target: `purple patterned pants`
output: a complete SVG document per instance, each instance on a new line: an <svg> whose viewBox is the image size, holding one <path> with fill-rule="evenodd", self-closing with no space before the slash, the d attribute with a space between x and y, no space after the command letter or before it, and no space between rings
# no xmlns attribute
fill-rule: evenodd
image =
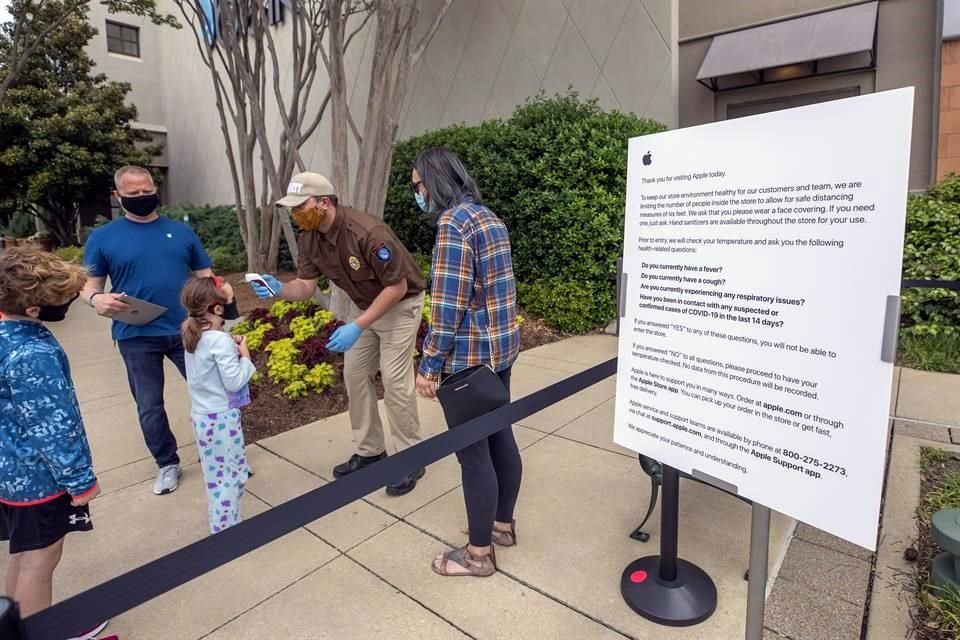
<svg viewBox="0 0 960 640"><path fill-rule="evenodd" d="M211 534L215 534L241 521L240 503L249 474L245 453L240 411L236 408L227 411L210 414L193 414L192 419L199 450L208 503Z"/></svg>

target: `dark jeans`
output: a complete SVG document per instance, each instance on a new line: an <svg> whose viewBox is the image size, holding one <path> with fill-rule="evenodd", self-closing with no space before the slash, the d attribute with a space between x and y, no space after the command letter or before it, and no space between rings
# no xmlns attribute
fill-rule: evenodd
<svg viewBox="0 0 960 640"><path fill-rule="evenodd" d="M522 460L511 425L494 434L456 453L461 466L463 490L467 513L470 544L476 547L490 546L494 520L507 523L512 522L521 484ZM498 373L509 393L511 368Z"/></svg>
<svg viewBox="0 0 960 640"><path fill-rule="evenodd" d="M169 358L186 378L184 349L179 335L168 336L147 336L122 340L117 343L127 371L129 386L137 405L139 421L146 443L159 468L180 463L176 439L170 428L169 422L164 406L164 357Z"/></svg>

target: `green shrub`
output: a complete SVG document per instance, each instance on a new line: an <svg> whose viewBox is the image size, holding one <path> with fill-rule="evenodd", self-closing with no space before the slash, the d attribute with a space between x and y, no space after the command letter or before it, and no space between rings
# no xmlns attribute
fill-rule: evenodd
<svg viewBox="0 0 960 640"><path fill-rule="evenodd" d="M189 225L193 228L207 252L214 261L214 268L223 272L238 272L247 270L246 251L241 237L239 224L234 207L230 205L210 206L198 206L190 204L162 207L159 212L163 216L183 222L186 216ZM279 267L286 270L293 269L293 261L288 247L281 236L279 263ZM217 259L214 254L218 255L227 264L222 267L217 267Z"/></svg>
<svg viewBox="0 0 960 640"><path fill-rule="evenodd" d="M80 229L79 240L81 245L85 245L87 240L94 229L95 229L111 222L112 222L112 219L102 215L98 215L95 219L93 226L85 226Z"/></svg>
<svg viewBox="0 0 960 640"><path fill-rule="evenodd" d="M930 188L926 194L910 197L907 207L907 223L904 250L903 278L908 279L960 280L960 177L951 174L941 183ZM960 292L941 289L907 289L903 291L902 324L904 335L960 335Z"/></svg>
<svg viewBox="0 0 960 640"><path fill-rule="evenodd" d="M560 278L551 278L531 284L518 284L519 301L528 311L542 318L547 325L556 330L568 333L583 333L597 328L607 323L615 316L616 310L615 290L610 292L606 287L601 287L582 282L566 281Z"/></svg>
<svg viewBox="0 0 960 640"><path fill-rule="evenodd" d="M412 256L424 275L426 279L426 283L427 291L429 291L432 280L432 257L430 254L418 253L414 253Z"/></svg>
<svg viewBox="0 0 960 640"><path fill-rule="evenodd" d="M921 370L960 374L960 333L943 333L936 335L901 334L899 350L901 364L907 367Z"/></svg>
<svg viewBox="0 0 960 640"><path fill-rule="evenodd" d="M518 108L508 120L491 120L476 126L452 126L404 141L396 145L384 217L410 250L430 255L435 232L415 203L409 187L413 160L427 146L445 146L461 157L478 183L485 202L510 228L515 274L519 282L536 283L558 279L567 289L591 292L591 297L573 306L568 300L556 300L556 322L546 319L556 328L569 332L574 324L586 330L612 320L615 306L616 261L622 251L628 138L663 131L664 125L629 114L602 111L594 101L581 101L575 93L550 98L540 95ZM542 297L551 293L539 284L535 298L546 308L554 306ZM567 317L561 309L573 310L578 319Z"/></svg>
<svg viewBox="0 0 960 640"><path fill-rule="evenodd" d="M75 246L60 247L54 252L56 256L62 260L79 264L83 262L84 248Z"/></svg>
<svg viewBox="0 0 960 640"><path fill-rule="evenodd" d="M224 247L216 247L207 251L213 263L213 268L216 273L231 273L242 272L246 270L247 261L246 252L244 251L238 254L233 253L231 249Z"/></svg>

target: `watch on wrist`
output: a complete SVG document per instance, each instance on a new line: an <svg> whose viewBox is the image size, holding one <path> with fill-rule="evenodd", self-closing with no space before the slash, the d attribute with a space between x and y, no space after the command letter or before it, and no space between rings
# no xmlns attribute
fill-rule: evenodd
<svg viewBox="0 0 960 640"><path fill-rule="evenodd" d="M98 291L91 294L88 299L88 305L92 308L94 307L94 303L93 300L95 296L100 294L104 292Z"/></svg>

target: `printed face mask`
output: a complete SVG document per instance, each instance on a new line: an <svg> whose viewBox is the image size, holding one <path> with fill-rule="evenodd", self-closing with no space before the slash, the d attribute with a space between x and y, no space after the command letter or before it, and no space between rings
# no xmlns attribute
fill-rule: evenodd
<svg viewBox="0 0 960 640"><path fill-rule="evenodd" d="M316 205L312 208L291 212L291 217L301 230L309 231L319 229L325 218L326 212Z"/></svg>
<svg viewBox="0 0 960 640"><path fill-rule="evenodd" d="M160 199L158 194L149 194L141 196L129 197L121 196L120 201L124 210L136 216L143 217L149 216L156 211L160 203Z"/></svg>

